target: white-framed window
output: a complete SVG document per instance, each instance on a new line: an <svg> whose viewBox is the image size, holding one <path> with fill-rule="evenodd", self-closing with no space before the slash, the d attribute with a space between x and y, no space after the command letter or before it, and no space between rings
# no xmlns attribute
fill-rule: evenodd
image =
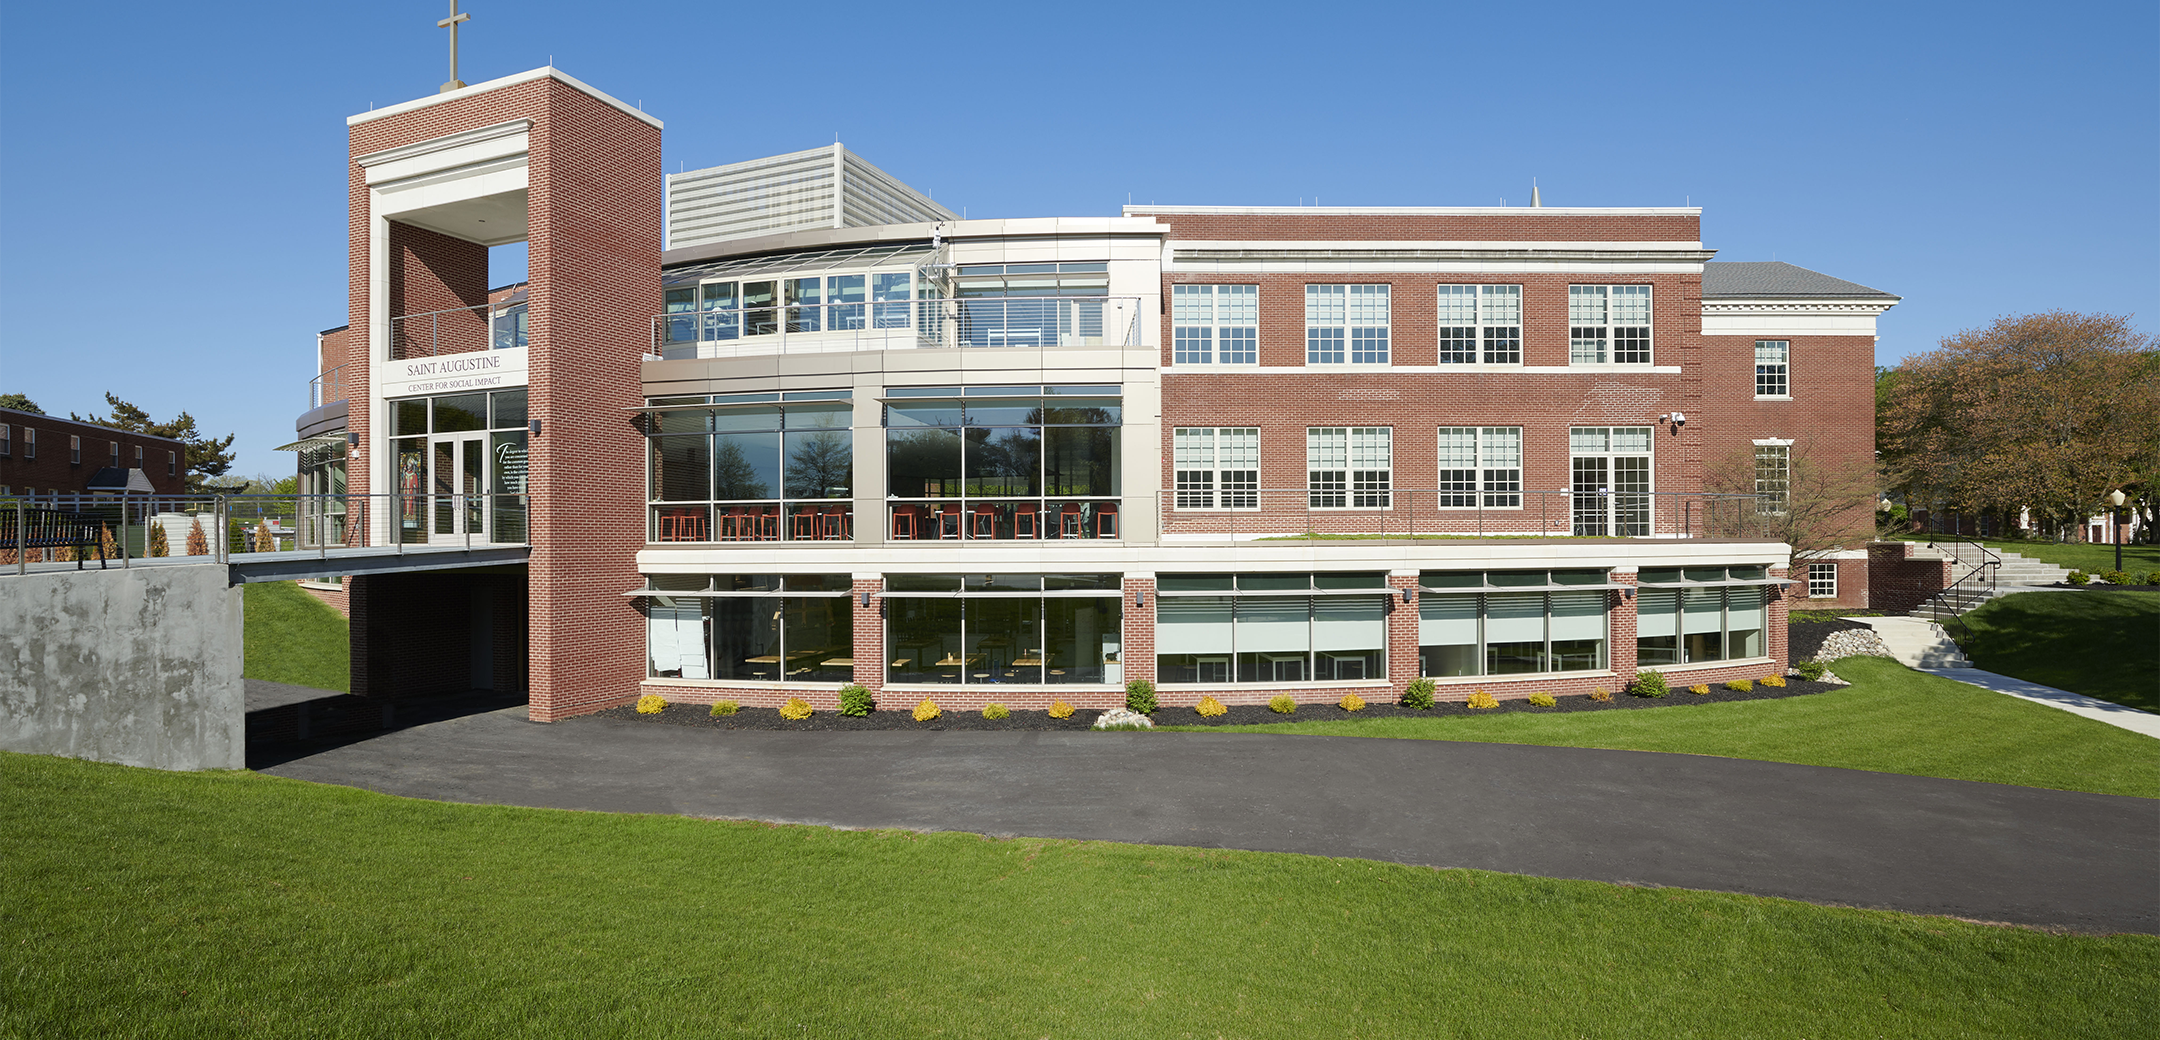
<svg viewBox="0 0 2160 1040"><path fill-rule="evenodd" d="M1789 367L1789 341L1777 340L1757 340L1755 346L1756 397L1782 398L1790 396Z"/></svg>
<svg viewBox="0 0 2160 1040"><path fill-rule="evenodd" d="M1392 472L1392 427L1327 427L1308 429L1308 483L1309 505L1313 508L1388 508L1391 504Z"/></svg>
<svg viewBox="0 0 2160 1040"><path fill-rule="evenodd" d="M1837 572L1839 567L1833 562L1818 562L1809 564L1807 579L1807 596L1812 599L1829 599L1836 598L1838 594Z"/></svg>
<svg viewBox="0 0 2160 1040"><path fill-rule="evenodd" d="M1476 285L1444 284L1437 286L1438 363L1443 364L1521 364L1522 297L1520 285Z"/></svg>
<svg viewBox="0 0 2160 1040"><path fill-rule="evenodd" d="M1570 432L1573 532L1578 536L1640 537L1650 535L1652 480L1652 431L1650 427L1572 428Z"/></svg>
<svg viewBox="0 0 2160 1040"><path fill-rule="evenodd" d="M1646 285L1570 285L1569 292L1570 354L1571 364L1651 364L1652 355L1651 287Z"/></svg>
<svg viewBox="0 0 2160 1040"><path fill-rule="evenodd" d="M119 468L121 461L121 456L120 443L116 441L109 441L109 464L111 468Z"/></svg>
<svg viewBox="0 0 2160 1040"><path fill-rule="evenodd" d="M81 437L77 435L70 435L70 464L81 465Z"/></svg>
<svg viewBox="0 0 2160 1040"><path fill-rule="evenodd" d="M11 456L13 443L12 432L12 426L8 424L0 424L0 456Z"/></svg>
<svg viewBox="0 0 2160 1040"><path fill-rule="evenodd" d="M1756 501L1758 513L1776 515L1786 512L1790 488L1790 442L1757 442L1754 447L1755 459L1755 493L1759 496Z"/></svg>
<svg viewBox="0 0 2160 1040"><path fill-rule="evenodd" d="M1306 285L1307 364L1364 364L1385 365L1389 363L1390 286L1383 284L1311 285Z"/></svg>
<svg viewBox="0 0 2160 1040"><path fill-rule="evenodd" d="M1518 427L1441 427L1438 432L1437 492L1439 508L1522 508L1522 429Z"/></svg>
<svg viewBox="0 0 2160 1040"><path fill-rule="evenodd" d="M1172 294L1174 364L1257 364L1257 285L1175 285Z"/></svg>
<svg viewBox="0 0 2160 1040"><path fill-rule="evenodd" d="M37 456L37 431L33 428L25 427L23 431L24 449L24 458L34 460Z"/></svg>
<svg viewBox="0 0 2160 1040"><path fill-rule="evenodd" d="M1259 505L1259 428L1175 428L1173 432L1175 502L1178 509L1204 510L1217 509L1257 509Z"/></svg>
<svg viewBox="0 0 2160 1040"><path fill-rule="evenodd" d="M134 451L135 458L134 463L135 468L140 469L144 467L145 451L144 446L136 445Z"/></svg>
<svg viewBox="0 0 2160 1040"><path fill-rule="evenodd" d="M168 451L168 476L177 476L177 451Z"/></svg>

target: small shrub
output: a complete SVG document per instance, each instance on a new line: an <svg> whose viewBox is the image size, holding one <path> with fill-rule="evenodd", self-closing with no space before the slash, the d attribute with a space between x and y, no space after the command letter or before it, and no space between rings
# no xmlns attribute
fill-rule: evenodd
<svg viewBox="0 0 2160 1040"><path fill-rule="evenodd" d="M840 700L839 713L844 716L859 717L867 716L875 707L874 699L870 691L860 684L851 683L842 687L839 692Z"/></svg>
<svg viewBox="0 0 2160 1040"><path fill-rule="evenodd" d="M2160 570L2156 570L2145 575L2142 584L2156 586L2160 586Z"/></svg>
<svg viewBox="0 0 2160 1040"><path fill-rule="evenodd" d="M663 711L667 703L662 697L656 694L647 694L640 697L636 703L636 711L640 714L657 714Z"/></svg>
<svg viewBox="0 0 2160 1040"><path fill-rule="evenodd" d="M1711 691L1710 687L1706 684L1697 684L1687 687L1689 693L1697 695L1708 695Z"/></svg>
<svg viewBox="0 0 2160 1040"><path fill-rule="evenodd" d="M1292 696L1285 694L1278 694L1267 703L1272 712L1285 715L1294 713L1298 705Z"/></svg>
<svg viewBox="0 0 2160 1040"><path fill-rule="evenodd" d="M253 536L252 552L273 552L276 548L276 541L266 520L259 522Z"/></svg>
<svg viewBox="0 0 2160 1040"><path fill-rule="evenodd" d="M207 555L209 551L206 536L199 516L191 520L191 527L185 543L186 555L190 556Z"/></svg>
<svg viewBox="0 0 2160 1040"><path fill-rule="evenodd" d="M1602 703L1611 703L1613 699L1611 691L1601 687L1593 689L1589 695L1590 699L1595 702Z"/></svg>
<svg viewBox="0 0 2160 1040"><path fill-rule="evenodd" d="M1787 685L1784 677L1776 675L1769 675L1756 680L1757 684L1764 686L1776 688L1782 688Z"/></svg>
<svg viewBox="0 0 2160 1040"><path fill-rule="evenodd" d="M1220 717L1227 714L1227 708L1218 700L1211 695L1205 697L1196 705L1195 710L1200 716L1209 718Z"/></svg>
<svg viewBox="0 0 2160 1040"><path fill-rule="evenodd" d="M939 718L942 714L942 709L930 699L926 698L913 710L913 718L918 722L927 722Z"/></svg>
<svg viewBox="0 0 2160 1040"><path fill-rule="evenodd" d="M1009 718L1011 709L1001 703L991 703L985 705L982 711L982 715L985 719L998 720Z"/></svg>
<svg viewBox="0 0 2160 1040"><path fill-rule="evenodd" d="M152 523L147 548L147 555L153 558L168 557L170 552L169 539L163 524Z"/></svg>
<svg viewBox="0 0 2160 1040"><path fill-rule="evenodd" d="M2091 580L2091 576L2081 570L2073 570L2068 574L2066 579L2068 583L2074 586L2086 586Z"/></svg>
<svg viewBox="0 0 2160 1040"><path fill-rule="evenodd" d="M1823 662L1816 660L1802 661L1795 666L1795 670L1803 680L1812 681L1820 680L1827 670L1827 665Z"/></svg>
<svg viewBox="0 0 2160 1040"><path fill-rule="evenodd" d="M2102 580L2113 585L2125 585L2134 584L2128 574L2119 570L2110 570L2098 575ZM110 545L110 536L108 530L107 541Z"/></svg>
<svg viewBox="0 0 2160 1040"><path fill-rule="evenodd" d="M1338 702L1338 706L1347 712L1356 712L1364 709L1367 705L1366 701L1354 693L1346 693L1342 699Z"/></svg>
<svg viewBox="0 0 2160 1040"><path fill-rule="evenodd" d="M1434 706L1436 685L1431 678L1421 677L1412 680L1407 686L1400 702L1402 706L1418 710L1429 710Z"/></svg>
<svg viewBox="0 0 2160 1040"><path fill-rule="evenodd" d="M1052 719L1069 719L1074 715L1075 711L1074 707L1061 699L1053 702L1047 713Z"/></svg>
<svg viewBox="0 0 2160 1040"><path fill-rule="evenodd" d="M1662 674L1651 670L1641 670L1630 687L1630 693L1638 697L1659 698L1667 696L1670 691Z"/></svg>
<svg viewBox="0 0 2160 1040"><path fill-rule="evenodd" d="M101 549L106 559L119 559L120 555L119 547L111 529L110 525L105 525L102 530L101 541ZM2123 584L2127 582L2116 582L2116 584Z"/></svg>
<svg viewBox="0 0 2160 1040"><path fill-rule="evenodd" d="M1754 685L1752 681L1745 679L1730 680L1724 684L1726 689L1737 692L1748 692L1752 690Z"/></svg>
<svg viewBox="0 0 2160 1040"><path fill-rule="evenodd" d="M1142 715L1151 714L1157 710L1157 701L1154 683L1147 680L1137 679L1126 683L1126 698L1125 705L1128 710Z"/></svg>
<svg viewBox="0 0 2160 1040"><path fill-rule="evenodd" d="M799 697L792 697L779 709L779 713L784 720L799 721L809 718L814 712L808 702Z"/></svg>
<svg viewBox="0 0 2160 1040"><path fill-rule="evenodd" d="M1499 707L1497 700L1493 695L1479 688L1471 694L1467 701L1467 707L1474 709L1491 709Z"/></svg>
<svg viewBox="0 0 2160 1040"><path fill-rule="evenodd" d="M1541 691L1531 694L1528 698L1528 703L1540 707L1556 707L1556 700L1550 692Z"/></svg>
<svg viewBox="0 0 2160 1040"><path fill-rule="evenodd" d="M723 717L735 715L739 712L740 706L738 702L730 701L721 701L713 704L709 711L709 717Z"/></svg>

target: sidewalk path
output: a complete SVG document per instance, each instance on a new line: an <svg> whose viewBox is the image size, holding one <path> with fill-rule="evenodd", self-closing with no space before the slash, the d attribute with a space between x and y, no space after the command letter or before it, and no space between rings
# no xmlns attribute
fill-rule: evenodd
<svg viewBox="0 0 2160 1040"><path fill-rule="evenodd" d="M1876 630L1897 659L1908 667L2058 709L2155 738L2160 738L2160 715L2092 697L1970 667L1945 667L1933 662L1946 660L1965 661L1961 653L1937 623L1923 618L1858 616L1843 619L1865 624Z"/></svg>
<svg viewBox="0 0 2160 1040"><path fill-rule="evenodd" d="M587 717L547 726L528 722L517 708L424 725L293 759L265 770L277 775L447 801L767 820L852 828L885 827L1305 853L1649 885L1688 887L2093 931L2160 932L2160 801L1692 755L1437 741L1248 734L721 731Z"/></svg>

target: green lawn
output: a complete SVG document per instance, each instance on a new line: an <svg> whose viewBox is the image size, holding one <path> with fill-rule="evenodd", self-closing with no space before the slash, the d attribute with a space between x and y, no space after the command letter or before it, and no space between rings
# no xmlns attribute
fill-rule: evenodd
<svg viewBox="0 0 2160 1040"><path fill-rule="evenodd" d="M349 624L343 616L290 581L245 584L245 654L244 673L245 677L344 692L349 692Z"/></svg>
<svg viewBox="0 0 2160 1040"><path fill-rule="evenodd" d="M2160 711L2160 593L2090 590L2076 593L2032 592L2001 597L1961 617L1970 633L1961 646L1977 667L2148 711Z"/></svg>
<svg viewBox="0 0 2160 1040"><path fill-rule="evenodd" d="M2114 546L2103 544L1980 540L1981 544L1998 551L2014 552L2026 558L2070 569L2083 570L2094 575L2114 568ZM2123 570L2142 574L2160 569L2160 545L2126 545L2122 547ZM1926 542L1926 535L1906 535L1902 540Z"/></svg>
<svg viewBox="0 0 2160 1040"><path fill-rule="evenodd" d="M1337 714L1337 719L1247 727L1177 727L1161 728L1474 741L1688 753L2160 798L2160 741L2047 707L1911 670L1886 658L1852 657L1834 662L1832 670L1855 684L1845 689L1791 699L1687 705L1607 712L1349 720L1327 707L1301 707L1299 714ZM1174 722L1178 708L1156 715Z"/></svg>
<svg viewBox="0 0 2160 1040"><path fill-rule="evenodd" d="M433 803L244 773L174 774L58 759L0 755L0 1036L281 1037L1542 1037L2126 1037L2160 1030L2160 937L2080 936L1760 898L1278 854L787 826Z"/></svg>

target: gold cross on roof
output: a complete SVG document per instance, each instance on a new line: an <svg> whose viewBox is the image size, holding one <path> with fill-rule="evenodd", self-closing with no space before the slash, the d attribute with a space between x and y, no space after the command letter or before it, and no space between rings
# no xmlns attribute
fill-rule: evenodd
<svg viewBox="0 0 2160 1040"><path fill-rule="evenodd" d="M437 21L437 27L449 29L449 63L450 79L441 86L439 93L452 91L468 85L458 78L458 24L469 20L471 15L458 12L458 0L450 0L450 17Z"/></svg>

